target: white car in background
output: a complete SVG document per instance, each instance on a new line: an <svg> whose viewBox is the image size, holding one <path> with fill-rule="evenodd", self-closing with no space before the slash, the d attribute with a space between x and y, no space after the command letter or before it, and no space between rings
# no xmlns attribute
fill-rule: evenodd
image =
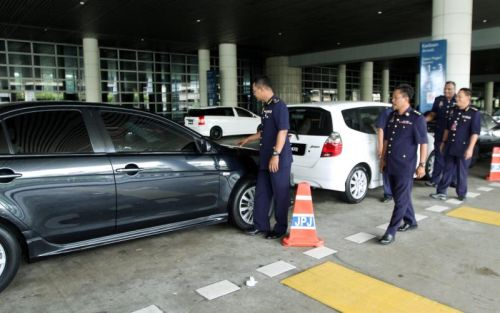
<svg viewBox="0 0 500 313"><path fill-rule="evenodd" d="M215 107L207 107L195 109L190 109L184 119L184 125L205 136L209 136L213 139L219 139L224 136L250 134L256 133L258 128L261 123L261 118L257 115L243 108L226 106L219 106Z"/></svg>
<svg viewBox="0 0 500 313"><path fill-rule="evenodd" d="M305 180L313 187L343 192L347 202L354 203L362 202L366 195L368 190L383 185L382 175L379 169L379 161L376 155L377 141L375 124L378 116L381 111L390 107L390 105L378 102L332 102L330 103L316 103L289 105L290 125L290 140L293 154L292 175L294 185ZM433 137L428 135L429 143L428 155L431 151L433 146ZM426 169L432 170L432 164L427 164ZM427 161L432 162L433 158Z"/></svg>

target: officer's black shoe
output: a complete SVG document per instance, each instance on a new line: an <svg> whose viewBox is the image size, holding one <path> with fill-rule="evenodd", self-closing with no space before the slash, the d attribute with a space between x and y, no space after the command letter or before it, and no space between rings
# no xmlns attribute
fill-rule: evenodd
<svg viewBox="0 0 500 313"><path fill-rule="evenodd" d="M425 184L426 186L431 187L436 187L437 184L434 182L430 181L426 181Z"/></svg>
<svg viewBox="0 0 500 313"><path fill-rule="evenodd" d="M381 202L386 203L388 203L392 201L393 199L393 198L388 196L384 196L381 200Z"/></svg>
<svg viewBox="0 0 500 313"><path fill-rule="evenodd" d="M246 231L247 234L251 236L254 236L260 234L266 233L267 232L254 228L251 229Z"/></svg>
<svg viewBox="0 0 500 313"><path fill-rule="evenodd" d="M269 231L271 232L267 232L265 236L266 239L278 239L284 236L287 233L277 233L273 231Z"/></svg>
<svg viewBox="0 0 500 313"><path fill-rule="evenodd" d="M466 197L465 195L460 195L462 196L458 196L458 200L463 201L467 198Z"/></svg>
<svg viewBox="0 0 500 313"><path fill-rule="evenodd" d="M457 187L457 184L454 182L453 181L450 185L450 187L455 188Z"/></svg>
<svg viewBox="0 0 500 313"><path fill-rule="evenodd" d="M391 243L396 240L395 239L394 236L390 234L384 234L382 238L379 239L379 243L383 245L387 245Z"/></svg>
<svg viewBox="0 0 500 313"><path fill-rule="evenodd" d="M411 225L407 223L404 223L402 226L398 227L397 231L404 232L410 230L412 230L418 228L418 224Z"/></svg>

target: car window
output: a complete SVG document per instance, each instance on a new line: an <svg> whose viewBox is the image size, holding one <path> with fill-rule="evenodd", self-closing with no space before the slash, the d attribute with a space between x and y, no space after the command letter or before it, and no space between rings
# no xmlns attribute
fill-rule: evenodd
<svg viewBox="0 0 500 313"><path fill-rule="evenodd" d="M481 127L486 129L488 130L493 128L498 125L497 124L491 116L483 113L482 115L481 113Z"/></svg>
<svg viewBox="0 0 500 313"><path fill-rule="evenodd" d="M377 106L375 107L364 107L348 109L342 111L342 115L347 126L352 129L365 133L370 134L376 134L376 121L381 111L386 108L382 106Z"/></svg>
<svg viewBox="0 0 500 313"><path fill-rule="evenodd" d="M81 112L73 110L58 110L56 111L48 111L27 113L8 118L6 122L7 133L14 149L14 154L48 154L71 153L86 153L93 152L90 140Z"/></svg>
<svg viewBox="0 0 500 313"><path fill-rule="evenodd" d="M0 155L2 155L9 154L9 150L7 142L5 136L4 130L1 124L0 125Z"/></svg>
<svg viewBox="0 0 500 313"><path fill-rule="evenodd" d="M198 117L204 115L205 115L205 110L197 109L190 109L187 114L187 116L192 117Z"/></svg>
<svg viewBox="0 0 500 313"><path fill-rule="evenodd" d="M238 116L243 117L253 117L252 113L249 112L249 111L239 108L235 108L237 112Z"/></svg>
<svg viewBox="0 0 500 313"><path fill-rule="evenodd" d="M104 111L101 113L106 129L112 140L116 152L194 152L196 148L194 140L190 135L182 133L174 128L147 117L133 114Z"/></svg>
<svg viewBox="0 0 500 313"><path fill-rule="evenodd" d="M295 132L302 135L307 135L328 136L332 133L333 129L331 116L330 112L320 108L289 108L290 129Z"/></svg>

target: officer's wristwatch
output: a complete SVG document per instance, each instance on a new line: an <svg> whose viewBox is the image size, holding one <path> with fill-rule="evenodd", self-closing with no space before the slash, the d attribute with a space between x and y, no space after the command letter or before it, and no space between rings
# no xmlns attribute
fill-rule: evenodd
<svg viewBox="0 0 500 313"><path fill-rule="evenodd" d="M274 150L273 149L272 156L279 156L280 154L278 151Z"/></svg>

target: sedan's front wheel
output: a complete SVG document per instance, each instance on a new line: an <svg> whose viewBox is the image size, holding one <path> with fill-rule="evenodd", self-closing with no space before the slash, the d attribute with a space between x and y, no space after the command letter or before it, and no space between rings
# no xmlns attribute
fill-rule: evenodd
<svg viewBox="0 0 500 313"><path fill-rule="evenodd" d="M239 228L243 230L247 230L253 227L253 223L254 203L255 199L256 183L254 179L247 179L237 185L230 208L231 221Z"/></svg>
<svg viewBox="0 0 500 313"><path fill-rule="evenodd" d="M19 267L21 256L21 250L18 242L15 236L4 226L0 225L0 292L7 287L12 280L15 276Z"/></svg>

